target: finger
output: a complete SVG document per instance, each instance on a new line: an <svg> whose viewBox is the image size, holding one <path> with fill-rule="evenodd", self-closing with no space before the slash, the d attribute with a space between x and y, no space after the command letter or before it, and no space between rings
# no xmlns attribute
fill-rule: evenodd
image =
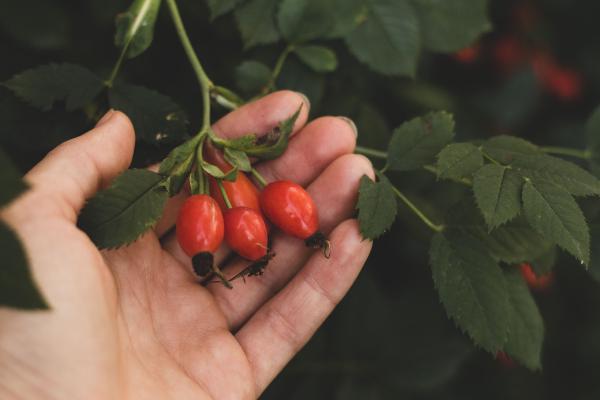
<svg viewBox="0 0 600 400"><path fill-rule="evenodd" d="M361 238L356 220L348 220L339 225L333 232L330 238L335 250L329 260L315 253L304 267L285 288L260 309L242 328L236 336L247 357L253 373L257 393L261 393L272 380L307 342L347 292L358 275L370 252L372 243Z"/></svg>
<svg viewBox="0 0 600 400"><path fill-rule="evenodd" d="M285 153L277 159L263 163L257 166L268 181L279 179L289 179L304 185L315 179L328 165L341 156L353 152L356 140L355 128L344 119L333 117L323 117L311 122L306 126L291 140ZM179 261L191 268L191 260L179 247L176 237L173 235L164 241L165 250L169 252ZM227 253L221 253L214 258L219 263Z"/></svg>
<svg viewBox="0 0 600 400"><path fill-rule="evenodd" d="M261 276L235 282L233 290L228 290L216 285L208 288L214 295L217 303L223 311L229 323L230 329L235 330L249 318L253 313L286 284L303 265L314 251L306 248L303 241L278 232L273 235L273 250L276 256L267 267L265 273ZM374 175L371 163L367 158L357 155L346 155L333 162L307 189L314 200L319 211L320 228L326 234L341 222L354 214L360 178L365 174L372 177ZM247 263L239 260L227 268L227 276L233 276L245 268ZM338 252L336 248L332 245L332 253Z"/></svg>
<svg viewBox="0 0 600 400"><path fill-rule="evenodd" d="M311 122L297 135L289 142L288 149L280 157L268 162L261 163L255 166L268 182L279 180L290 180L304 186L313 180L334 160L342 155L352 153L356 144L356 128L350 119L338 117L321 117Z"/></svg>
<svg viewBox="0 0 600 400"><path fill-rule="evenodd" d="M283 120L288 118L303 104L301 112L292 131L292 136L303 127L308 117L310 105L304 95L291 91L278 91L251 103L245 105L233 111L222 118L213 125L213 131L219 136L226 138L235 138L251 133L263 135L275 127ZM171 198L165 208L163 216L156 226L155 231L159 237L171 229L175 223L179 209L187 197L185 193ZM171 247L170 243L167 247Z"/></svg>
<svg viewBox="0 0 600 400"><path fill-rule="evenodd" d="M310 105L306 97L298 92L289 91L285 90L272 93L256 101L247 104L226 115L213 125L213 130L218 136L229 139L238 137L248 134L264 134L295 113L301 104L303 106L294 126L293 133L305 124L308 117Z"/></svg>
<svg viewBox="0 0 600 400"><path fill-rule="evenodd" d="M75 221L78 212L84 204L86 199L90 197L101 187L108 185L112 179L128 167L131 162L135 141L134 129L128 117L119 111L110 110L107 114L100 120L94 129L80 136L65 142L53 150L27 174L26 178L36 190L44 191L58 201L58 205L68 218Z"/></svg>

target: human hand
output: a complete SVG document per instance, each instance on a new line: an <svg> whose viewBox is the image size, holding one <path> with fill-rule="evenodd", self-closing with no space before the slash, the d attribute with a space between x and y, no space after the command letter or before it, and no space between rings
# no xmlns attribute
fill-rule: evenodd
<svg viewBox="0 0 600 400"><path fill-rule="evenodd" d="M34 277L52 310L29 312L0 308L0 398L5 399L247 399L255 399L303 346L350 288L370 252L371 243L361 239L356 221L352 219L360 177L365 174L373 177L372 164L364 157L351 154L355 144L355 130L343 118L323 117L306 124L308 104L298 119L287 151L279 158L256 166L267 180L289 179L306 186L319 208L321 229L330 236L333 250L330 260L304 247L304 242L273 232L273 249L277 255L262 276L235 281L233 291L216 284L200 286L188 260L171 234L161 242L158 238L172 226L184 196L180 194L169 201L162 219L153 230L129 246L113 251L98 251L88 237L76 227L77 215L87 199L130 165L135 140L132 126L126 116L116 111L106 115L93 130L56 148L25 176L33 188L1 212L0 216L19 234L28 255ZM230 138L250 132L265 132L295 111L303 98L294 92L277 92L228 114L213 126L216 133ZM222 267L229 277L241 271L247 263L237 258ZM217 263L226 259L226 248L216 254Z"/></svg>

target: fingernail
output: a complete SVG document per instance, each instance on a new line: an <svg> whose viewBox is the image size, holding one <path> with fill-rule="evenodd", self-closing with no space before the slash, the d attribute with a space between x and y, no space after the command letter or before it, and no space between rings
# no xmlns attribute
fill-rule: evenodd
<svg viewBox="0 0 600 400"><path fill-rule="evenodd" d="M303 101L306 106L308 111L310 111L311 105L309 98L304 94L300 92L296 92L298 95L302 97Z"/></svg>
<svg viewBox="0 0 600 400"><path fill-rule="evenodd" d="M356 136L358 136L358 130L356 125L353 121L353 120L347 117L343 116L338 116L338 118L346 122L351 128L355 135Z"/></svg>
<svg viewBox="0 0 600 400"><path fill-rule="evenodd" d="M113 109L109 109L100 120L96 123L96 127L103 125L108 122L114 113L114 111Z"/></svg>

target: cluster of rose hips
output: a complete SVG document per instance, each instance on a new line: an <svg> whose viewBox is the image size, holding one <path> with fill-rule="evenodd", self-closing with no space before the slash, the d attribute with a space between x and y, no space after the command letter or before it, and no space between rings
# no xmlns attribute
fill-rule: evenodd
<svg viewBox="0 0 600 400"><path fill-rule="evenodd" d="M321 248L327 258L330 254L330 245L325 236L319 232L318 210L310 195L298 184L285 180L276 181L267 185L260 191L245 173L238 171L235 180L230 182L209 177L210 194L195 194L188 197L180 209L176 224L176 236L181 247L186 254L191 257L194 270L197 275L203 277L213 272L227 287L231 287L229 282L239 276L260 275L267 264L274 256L269 247L269 226L265 219L287 234L304 240L307 246L314 248ZM225 278L219 268L214 265L213 255L224 241L232 251L252 263L243 272L230 279ZM218 167L227 174L232 167L215 147L207 143L204 153L205 160Z"/></svg>
<svg viewBox="0 0 600 400"><path fill-rule="evenodd" d="M578 71L560 64L546 48L535 41L526 39L539 24L539 12L530 4L518 4L513 11L513 26L517 32L505 34L492 41L486 41L486 48L489 43L490 57L496 67L505 75L509 75L519 68L529 65L532 69L539 84L546 92L563 101L573 101L580 98L583 90L583 80L581 75ZM453 56L456 61L465 64L472 64L482 58L482 52L489 49L482 47L482 43L478 43L457 52Z"/></svg>

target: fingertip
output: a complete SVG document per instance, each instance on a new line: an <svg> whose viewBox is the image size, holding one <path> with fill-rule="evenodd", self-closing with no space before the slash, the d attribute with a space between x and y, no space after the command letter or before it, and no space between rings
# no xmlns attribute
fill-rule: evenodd
<svg viewBox="0 0 600 400"><path fill-rule="evenodd" d="M372 163L368 158L362 155L352 153L344 155L338 158L331 167L338 173L338 178L346 181L355 182L357 187L361 177L365 175L369 176L373 180L375 175Z"/></svg>
<svg viewBox="0 0 600 400"><path fill-rule="evenodd" d="M123 169L127 168L131 162L133 155L136 140L134 127L129 117L121 111L111 109L107 113L90 133L99 137L102 142L108 141L111 145L115 147L123 157L120 157L121 164L119 167Z"/></svg>
<svg viewBox="0 0 600 400"><path fill-rule="evenodd" d="M363 155L359 154L353 154L354 157L357 163L361 165L361 169L364 171L364 175L366 175L373 180L375 179L375 173L373 165L371 160L367 157Z"/></svg>
<svg viewBox="0 0 600 400"><path fill-rule="evenodd" d="M267 132L274 128L282 121L293 115L301 105L300 114L297 119L294 126L293 133L297 132L306 122L308 118L310 105L305 96L297 92L286 90L282 90L270 94L250 103L246 104L223 117L213 125L213 129L217 135L226 138L235 138L250 133L262 134Z"/></svg>

